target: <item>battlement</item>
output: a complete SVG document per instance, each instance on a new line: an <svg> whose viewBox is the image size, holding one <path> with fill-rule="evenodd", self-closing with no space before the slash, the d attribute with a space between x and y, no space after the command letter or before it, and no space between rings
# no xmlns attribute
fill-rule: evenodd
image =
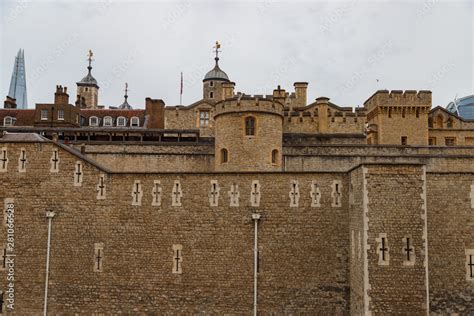
<svg viewBox="0 0 474 316"><path fill-rule="evenodd" d="M275 114L283 117L283 112L284 108L283 104L277 101L272 98L267 98L262 95L256 95L252 96L248 95L240 95L235 97L229 98L221 101L216 104L216 108L215 117L224 114L231 113L254 112L259 112L264 113Z"/></svg>
<svg viewBox="0 0 474 316"><path fill-rule="evenodd" d="M394 90L390 91L386 90L378 90L368 99L364 103L364 107L370 110L378 106L426 106L431 107L432 101L432 91L422 90L418 91L414 90Z"/></svg>

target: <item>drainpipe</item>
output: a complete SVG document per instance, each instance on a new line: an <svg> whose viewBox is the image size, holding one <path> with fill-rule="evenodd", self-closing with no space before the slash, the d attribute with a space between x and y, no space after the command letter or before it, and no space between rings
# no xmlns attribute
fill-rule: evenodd
<svg viewBox="0 0 474 316"><path fill-rule="evenodd" d="M55 215L56 214L52 211L46 211L46 216L48 220L48 233L47 252L46 263L45 284L44 307L44 316L47 316L47 308L48 294L49 274L50 249L51 239L51 232L52 220Z"/></svg>
<svg viewBox="0 0 474 316"><path fill-rule="evenodd" d="M252 216L253 221L254 219L254 316L257 316L257 280L258 253L258 221L261 217L261 215L257 213L253 213Z"/></svg>

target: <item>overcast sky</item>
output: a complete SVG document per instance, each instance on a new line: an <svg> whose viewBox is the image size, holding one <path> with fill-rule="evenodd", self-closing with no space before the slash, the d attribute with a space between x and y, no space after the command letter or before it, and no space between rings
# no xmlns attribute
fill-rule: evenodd
<svg viewBox="0 0 474 316"><path fill-rule="evenodd" d="M180 71L184 73L184 87L183 104L189 104L202 98L202 77L214 66L212 48L216 39L221 42L220 66L236 84L236 90L249 94L271 94L278 84L293 92L293 81L308 81L308 103L320 96L326 96L340 106L359 106L378 89L401 90L433 90L433 106L444 106L456 96L474 95L474 24L473 1L443 1L437 0L403 1L269 1L120 1L116 0L68 1L1 0L1 83L2 99L8 92L14 58L19 48L25 49L29 108L33 108L35 103L52 102L56 84L70 87L71 103L75 101L76 83L87 74L87 50L94 51L93 74L99 84L99 103L110 107L122 104L125 81L129 84L129 104L143 109L146 97L163 99L167 105L179 104Z"/></svg>

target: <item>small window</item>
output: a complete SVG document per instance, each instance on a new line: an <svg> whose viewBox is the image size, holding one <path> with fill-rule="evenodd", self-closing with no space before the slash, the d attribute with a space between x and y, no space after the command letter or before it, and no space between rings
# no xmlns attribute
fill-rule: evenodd
<svg viewBox="0 0 474 316"><path fill-rule="evenodd" d="M474 249L467 249L465 250L466 256L466 280L469 281L474 281Z"/></svg>
<svg viewBox="0 0 474 316"><path fill-rule="evenodd" d="M58 120L64 120L64 111L65 110L62 109L58 110Z"/></svg>
<svg viewBox="0 0 474 316"><path fill-rule="evenodd" d="M209 126L209 122L210 114L208 110L202 111L200 111L200 127L205 127Z"/></svg>
<svg viewBox="0 0 474 316"><path fill-rule="evenodd" d="M209 84L210 87L213 87L214 86L214 82L212 81L210 81Z"/></svg>
<svg viewBox="0 0 474 316"><path fill-rule="evenodd" d="M107 115L104 119L103 127L104 126L112 126L113 124L113 122L112 117L108 116Z"/></svg>
<svg viewBox="0 0 474 316"><path fill-rule="evenodd" d="M445 140L445 145L448 146L455 146L456 142L456 138L452 137L446 137Z"/></svg>
<svg viewBox="0 0 474 316"><path fill-rule="evenodd" d="M117 126L123 127L126 126L126 121L125 117L121 117L123 116L117 118Z"/></svg>
<svg viewBox="0 0 474 316"><path fill-rule="evenodd" d="M255 118L253 117L246 117L245 120L245 135L248 136L255 136Z"/></svg>
<svg viewBox="0 0 474 316"><path fill-rule="evenodd" d="M406 146L407 144L407 136L402 136L401 139L401 145L402 145Z"/></svg>
<svg viewBox="0 0 474 316"><path fill-rule="evenodd" d="M48 110L41 110L41 120L48 120Z"/></svg>
<svg viewBox="0 0 474 316"><path fill-rule="evenodd" d="M436 145L436 138L434 137L430 137L429 140L429 145L433 146Z"/></svg>
<svg viewBox="0 0 474 316"><path fill-rule="evenodd" d="M102 272L103 270L103 266L104 248L104 244L102 243L95 243L94 246L94 266L93 271L96 272Z"/></svg>
<svg viewBox="0 0 474 316"><path fill-rule="evenodd" d="M391 118L392 116L392 109L388 109L388 117Z"/></svg>
<svg viewBox="0 0 474 316"><path fill-rule="evenodd" d="M209 98L212 99L214 98L214 92L211 91L209 94Z"/></svg>
<svg viewBox="0 0 474 316"><path fill-rule="evenodd" d="M402 109L402 118L405 118L405 109Z"/></svg>
<svg viewBox="0 0 474 316"><path fill-rule="evenodd" d="M130 126L135 127L139 127L140 123L140 121L138 117L132 117L130 121Z"/></svg>
<svg viewBox="0 0 474 316"><path fill-rule="evenodd" d="M430 118L428 120L428 126L429 128L433 128L433 120L434 119Z"/></svg>
<svg viewBox="0 0 474 316"><path fill-rule="evenodd" d="M4 124L2 125L7 126L13 126L14 124L14 118L10 117L11 116L6 116L4 119Z"/></svg>
<svg viewBox="0 0 474 316"><path fill-rule="evenodd" d="M228 153L227 149L223 148L222 150L221 148L221 163L224 163L228 162Z"/></svg>
<svg viewBox="0 0 474 316"><path fill-rule="evenodd" d="M272 164L277 164L278 162L278 150L274 149L273 151L272 149L272 157L271 155Z"/></svg>
<svg viewBox="0 0 474 316"><path fill-rule="evenodd" d="M453 122L451 118L447 120L447 128L452 128L453 126Z"/></svg>
<svg viewBox="0 0 474 316"><path fill-rule="evenodd" d="M420 111L417 107L416 112L416 118L419 118Z"/></svg>
<svg viewBox="0 0 474 316"><path fill-rule="evenodd" d="M89 118L89 125L92 126L98 126L98 117L94 116L93 116Z"/></svg>

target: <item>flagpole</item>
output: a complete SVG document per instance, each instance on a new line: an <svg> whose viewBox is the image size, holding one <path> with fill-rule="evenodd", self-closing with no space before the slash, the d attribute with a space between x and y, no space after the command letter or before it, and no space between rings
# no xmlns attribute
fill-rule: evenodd
<svg viewBox="0 0 474 316"><path fill-rule="evenodd" d="M182 101L183 87L183 74L181 71L181 75L180 90L180 105L182 105Z"/></svg>

